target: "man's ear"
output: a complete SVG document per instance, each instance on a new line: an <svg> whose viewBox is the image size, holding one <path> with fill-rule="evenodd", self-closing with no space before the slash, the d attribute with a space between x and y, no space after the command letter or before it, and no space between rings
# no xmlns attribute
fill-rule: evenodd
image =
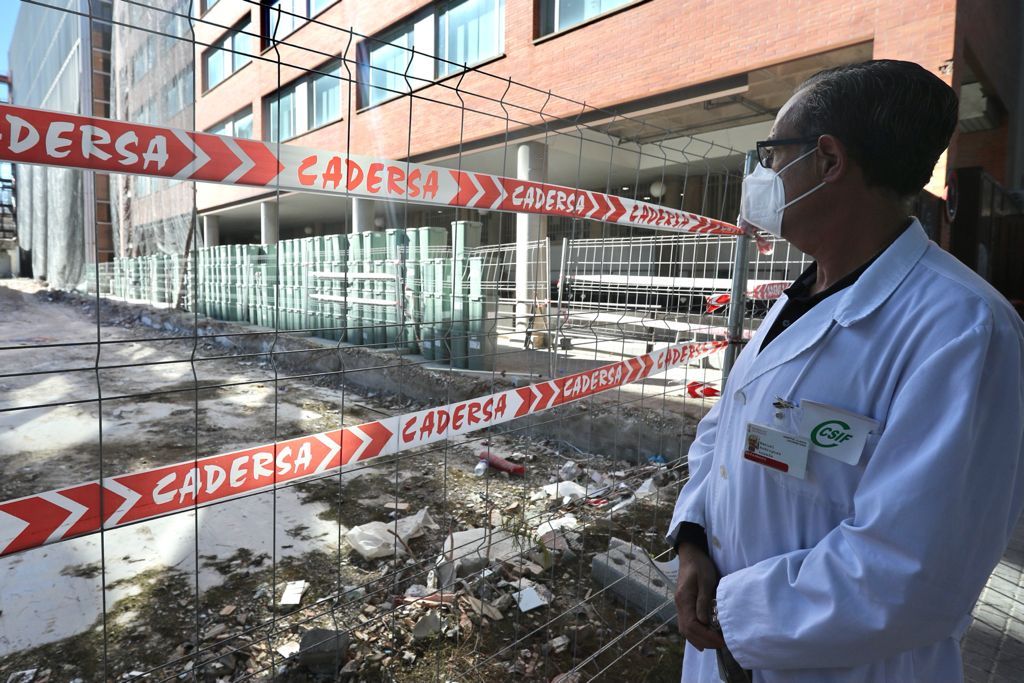
<svg viewBox="0 0 1024 683"><path fill-rule="evenodd" d="M819 176L823 182L837 182L844 178L848 171L850 161L845 147L841 141L834 136L826 134L819 137L818 142L818 152L816 159Z"/></svg>

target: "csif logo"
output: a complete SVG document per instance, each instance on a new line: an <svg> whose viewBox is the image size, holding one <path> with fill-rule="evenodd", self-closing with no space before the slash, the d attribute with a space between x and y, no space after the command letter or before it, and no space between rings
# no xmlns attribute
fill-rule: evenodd
<svg viewBox="0 0 1024 683"><path fill-rule="evenodd" d="M811 432L811 440L817 446L823 448L832 448L848 441L853 438L850 426L846 423L839 420L827 420L814 427Z"/></svg>

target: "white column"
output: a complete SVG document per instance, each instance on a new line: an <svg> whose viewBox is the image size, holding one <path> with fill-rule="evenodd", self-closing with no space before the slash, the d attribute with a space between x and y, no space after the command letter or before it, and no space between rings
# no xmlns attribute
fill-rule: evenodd
<svg viewBox="0 0 1024 683"><path fill-rule="evenodd" d="M207 247L219 246L219 216L215 215L207 215L203 217L203 224L204 246Z"/></svg>
<svg viewBox="0 0 1024 683"><path fill-rule="evenodd" d="M276 245L279 241L279 210L277 201L265 201L260 203L261 229L261 244L266 245Z"/></svg>
<svg viewBox="0 0 1024 683"><path fill-rule="evenodd" d="M533 254L535 262L531 263L529 243L547 237L546 217L536 214L519 213L516 217L516 306L517 328L525 328L535 298L546 300L549 276L542 264L536 263L537 253ZM517 150L517 179L543 182L546 178L547 150L545 144L538 142L529 142L520 145Z"/></svg>
<svg viewBox="0 0 1024 683"><path fill-rule="evenodd" d="M375 227L374 223L376 204L374 200L362 198L352 198L352 232L356 233L366 231L372 231Z"/></svg>

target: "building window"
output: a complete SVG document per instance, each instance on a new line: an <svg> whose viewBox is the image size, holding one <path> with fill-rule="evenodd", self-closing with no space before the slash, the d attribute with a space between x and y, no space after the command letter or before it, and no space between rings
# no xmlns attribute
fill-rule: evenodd
<svg viewBox="0 0 1024 683"><path fill-rule="evenodd" d="M367 52L364 84L368 86L365 93L363 104L368 107L408 91L404 76L411 57L410 49L414 48L414 26L409 26L377 40L372 40Z"/></svg>
<svg viewBox="0 0 1024 683"><path fill-rule="evenodd" d="M204 76L204 90L211 89L248 63L251 59L252 49L252 36L248 35L249 21L245 19L203 53Z"/></svg>
<svg viewBox="0 0 1024 683"><path fill-rule="evenodd" d="M498 55L502 50L502 14L499 0L461 0L444 5L438 14L437 25L437 76L442 77L460 71L463 65L472 65Z"/></svg>
<svg viewBox="0 0 1024 683"><path fill-rule="evenodd" d="M251 107L247 107L205 131L214 134L223 135L238 138L253 139L253 116Z"/></svg>
<svg viewBox="0 0 1024 683"><path fill-rule="evenodd" d="M147 39L143 44L131 57L131 63L132 83L135 84L139 83L145 75L153 68L155 60L155 41L151 39Z"/></svg>
<svg viewBox="0 0 1024 683"><path fill-rule="evenodd" d="M297 115L297 106L299 102L296 91L300 86L304 88L305 83L298 83L282 89L272 96L269 103L269 125L267 129L267 139L272 142L276 142L289 139L305 131L297 129L296 123L301 119Z"/></svg>
<svg viewBox="0 0 1024 683"><path fill-rule="evenodd" d="M311 0L310 17L315 16L321 12L337 0Z"/></svg>
<svg viewBox="0 0 1024 683"><path fill-rule="evenodd" d="M267 101L265 139L272 142L287 140L319 127L341 120L341 90L340 86L341 70L340 61L335 60L315 69L315 73L291 83L270 96Z"/></svg>
<svg viewBox="0 0 1024 683"><path fill-rule="evenodd" d="M503 49L503 0L451 0L431 7L426 11L361 44L359 52L360 107L371 106L408 92L410 88L424 85L501 54Z"/></svg>
<svg viewBox="0 0 1024 683"><path fill-rule="evenodd" d="M567 29L582 23L590 19L628 4L635 0L540 0L540 35L546 35Z"/></svg>
<svg viewBox="0 0 1024 683"><path fill-rule="evenodd" d="M311 89L312 103L310 109L310 128L316 128L341 119L341 71L340 62L333 62L317 70L320 74L314 74L311 79L312 83Z"/></svg>
<svg viewBox="0 0 1024 683"><path fill-rule="evenodd" d="M194 101L193 86L193 75L190 69L185 69L173 78L165 93L166 117L172 117L187 107L192 105Z"/></svg>

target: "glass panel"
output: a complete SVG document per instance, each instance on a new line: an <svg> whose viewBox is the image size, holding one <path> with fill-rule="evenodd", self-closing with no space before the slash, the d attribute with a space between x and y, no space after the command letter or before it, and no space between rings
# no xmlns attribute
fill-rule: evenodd
<svg viewBox="0 0 1024 683"><path fill-rule="evenodd" d="M477 63L500 53L501 47L501 38L499 28L499 0L464 0L448 7L439 18L438 34L439 56L455 64L439 62L438 75L443 76L460 70L460 65Z"/></svg>
<svg viewBox="0 0 1024 683"><path fill-rule="evenodd" d="M545 0L542 10L541 23L541 35L570 28L596 16L627 4L633 0Z"/></svg>
<svg viewBox="0 0 1024 683"><path fill-rule="evenodd" d="M307 0L279 0L270 10L271 27L276 27L276 34L272 28L271 34L278 40L284 39L303 24L307 15Z"/></svg>
<svg viewBox="0 0 1024 683"><path fill-rule="evenodd" d="M251 110L249 110L234 122L233 136L239 138L253 139L253 116Z"/></svg>
<svg viewBox="0 0 1024 683"><path fill-rule="evenodd" d="M386 43L375 42L369 52L369 77L368 106L381 102L407 90L404 73L411 57L409 50L412 46L412 30L410 26L398 34L384 39Z"/></svg>
<svg viewBox="0 0 1024 683"><path fill-rule="evenodd" d="M249 22L247 21L240 26L232 36L232 47L235 52L232 56L232 72L236 71L249 62L253 51L253 36L243 32L249 32Z"/></svg>
<svg viewBox="0 0 1024 683"><path fill-rule="evenodd" d="M294 137L296 133L295 120L295 95L294 86L284 91L277 97L271 100L270 111L270 119L269 140L273 142L284 140Z"/></svg>
<svg viewBox="0 0 1024 683"><path fill-rule="evenodd" d="M315 15L325 9L337 0L311 0L311 16Z"/></svg>
<svg viewBox="0 0 1024 683"><path fill-rule="evenodd" d="M312 127L318 127L332 121L340 119L340 65L329 65L330 75L320 75L315 77L313 81L313 104L312 108L313 114Z"/></svg>
<svg viewBox="0 0 1024 683"><path fill-rule="evenodd" d="M218 47L212 50L206 54L206 74L207 80L206 85L207 89L212 88L221 82L227 75L225 65L225 57L226 53Z"/></svg>

